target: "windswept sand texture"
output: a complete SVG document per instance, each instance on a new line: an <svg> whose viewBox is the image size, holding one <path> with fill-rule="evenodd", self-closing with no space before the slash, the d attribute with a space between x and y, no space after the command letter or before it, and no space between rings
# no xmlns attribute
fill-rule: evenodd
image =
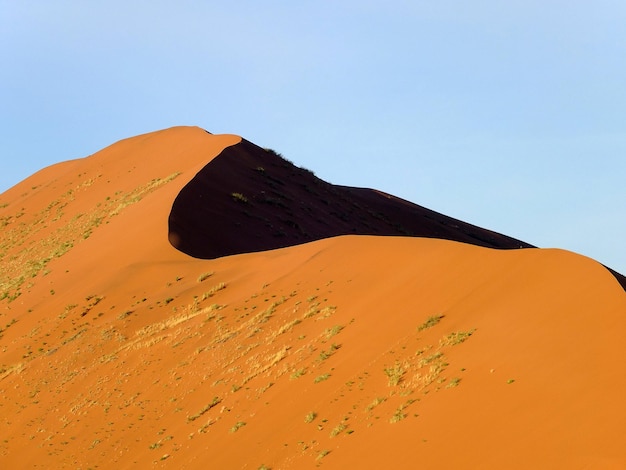
<svg viewBox="0 0 626 470"><path fill-rule="evenodd" d="M395 468L569 468L626 469L626 295L615 276L595 261L563 250L498 250L451 240L464 236L500 247L514 247L518 241L459 222L374 191L328 186L235 135L213 136L198 128L175 128L124 140L85 159L55 165L36 174L0 196L0 468L214 468L218 469ZM422 233L429 238L398 236L389 226L415 234L426 226L413 220L421 214L444 233ZM196 259L174 248L170 242L188 251L207 249ZM323 199L338 216L329 218Z"/></svg>

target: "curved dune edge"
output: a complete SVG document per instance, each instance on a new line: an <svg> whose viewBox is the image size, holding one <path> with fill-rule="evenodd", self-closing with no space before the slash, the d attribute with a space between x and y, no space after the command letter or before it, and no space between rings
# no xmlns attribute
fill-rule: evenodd
<svg viewBox="0 0 626 470"><path fill-rule="evenodd" d="M409 202L375 190L333 185L318 178L309 170L297 167L271 150L263 149L243 139L238 143L225 149L219 156L210 162L183 188L174 201L169 218L170 241L178 250L197 258L212 259L230 255L270 250L342 235L357 235L412 236L447 239L493 248L529 248L529 244L446 216Z"/></svg>
<svg viewBox="0 0 626 470"><path fill-rule="evenodd" d="M167 239L167 219L176 196L210 161L242 140L236 136L213 136L197 128L176 128L123 141L87 158L50 167L3 194L1 273L27 273L19 287L20 295L0 300L0 468L109 468L113 466L171 468L350 468L354 467L435 468L623 468L626 464L625 354L622 338L626 325L626 295L609 271L593 260L561 250L494 250L446 240L388 236L339 236L279 249L227 256L211 260L195 259L173 248ZM95 227L91 216L103 217Z"/></svg>
<svg viewBox="0 0 626 470"><path fill-rule="evenodd" d="M261 148L243 139L237 143L224 149L221 154L206 164L182 189L174 201L168 219L169 240L175 248L191 256L203 259L211 259L237 254L263 251L306 243L316 240L349 234L438 238L492 248L506 249L533 248L530 244L444 215L376 190L334 185L317 178L311 171L297 167L271 150ZM626 291L626 277L607 267L621 285Z"/></svg>

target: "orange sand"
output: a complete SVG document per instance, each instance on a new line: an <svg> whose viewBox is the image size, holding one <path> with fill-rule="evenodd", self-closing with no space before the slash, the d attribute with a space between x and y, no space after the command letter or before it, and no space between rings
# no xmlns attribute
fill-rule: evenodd
<svg viewBox="0 0 626 470"><path fill-rule="evenodd" d="M1 246L0 315L0 468L270 468L274 469L337 468L626 468L626 354L623 337L626 327L626 295L614 276L596 261L565 251L533 249L502 251L445 240L403 237L341 236L278 249L205 260L190 258L168 243L168 214L178 193L215 156L241 139L235 136L214 136L196 128L176 128L122 141L90 157L49 167L0 195Z"/></svg>

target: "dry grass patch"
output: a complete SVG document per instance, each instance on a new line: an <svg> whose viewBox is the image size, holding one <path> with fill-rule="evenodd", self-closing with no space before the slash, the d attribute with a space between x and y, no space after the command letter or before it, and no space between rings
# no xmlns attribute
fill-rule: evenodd
<svg viewBox="0 0 626 470"><path fill-rule="evenodd" d="M204 407L197 413L193 415L187 417L187 421L190 422L194 421L199 418L221 402L221 399L218 397L214 397L213 400Z"/></svg>
<svg viewBox="0 0 626 470"><path fill-rule="evenodd" d="M333 343L328 350L322 351L318 357L317 361L319 362L323 362L324 361L330 357L335 354L335 352L341 348L341 345L340 345Z"/></svg>
<svg viewBox="0 0 626 470"><path fill-rule="evenodd" d="M440 341L440 346L452 346L460 344L467 340L475 331L474 329L467 331L460 331L451 333L443 337Z"/></svg>
<svg viewBox="0 0 626 470"><path fill-rule="evenodd" d="M330 435L331 438L336 436L342 432L347 429L347 425L343 422L341 422L331 430Z"/></svg>
<svg viewBox="0 0 626 470"><path fill-rule="evenodd" d="M368 412L370 412L379 405L386 401L386 398L384 397L377 397L367 406L365 411Z"/></svg>
<svg viewBox="0 0 626 470"><path fill-rule="evenodd" d="M231 426L230 432L233 433L237 432L237 431L248 423L241 421L240 421L236 423L235 424L232 428Z"/></svg>
<svg viewBox="0 0 626 470"><path fill-rule="evenodd" d="M461 380L461 379L457 377L453 377L455 378L452 378L446 387L447 388L452 388L458 386Z"/></svg>
<svg viewBox="0 0 626 470"><path fill-rule="evenodd" d="M331 451L329 450L323 450L319 452L316 458L316 460L320 460L327 456Z"/></svg>
<svg viewBox="0 0 626 470"><path fill-rule="evenodd" d="M197 281L200 283L204 281L210 277L215 273L213 272L205 272L198 277Z"/></svg>
<svg viewBox="0 0 626 470"><path fill-rule="evenodd" d="M330 374L326 373L319 376L314 379L314 383L318 383L327 380L329 377L330 379Z"/></svg>
<svg viewBox="0 0 626 470"><path fill-rule="evenodd" d="M223 282L220 283L214 286L208 291L204 293L202 297L202 301L203 301L213 296L218 292L226 288L228 286Z"/></svg>
<svg viewBox="0 0 626 470"><path fill-rule="evenodd" d="M421 331L432 327L439 323L444 317L444 315L434 315L436 316L431 316L422 324L418 327L418 331Z"/></svg>
<svg viewBox="0 0 626 470"><path fill-rule="evenodd" d="M6 299L11 302L21 295L21 287L26 280L36 277L42 272L45 276L47 266L53 259L61 257L79 243L83 242L90 237L94 230L102 224L107 223L127 207L138 202L154 190L176 178L181 173L175 173L163 178L156 178L128 193L118 193L113 197L108 197L85 213L78 213L71 217L65 214L70 211L73 202L84 188L92 185L95 179L89 180L73 189L68 190L37 213L27 215L22 211L15 214L0 217L0 227L2 231L0 242L0 300ZM8 259L4 255L13 250L15 255ZM35 238L37 243L31 243Z"/></svg>
<svg viewBox="0 0 626 470"><path fill-rule="evenodd" d="M293 380L297 379L306 374L306 368L301 368L296 370L290 375L290 379Z"/></svg>
<svg viewBox="0 0 626 470"><path fill-rule="evenodd" d="M340 325L336 325L331 328L326 329L324 333L325 337L329 339L334 336L341 332L344 327Z"/></svg>
<svg viewBox="0 0 626 470"><path fill-rule="evenodd" d="M388 386L397 386L402 381L403 377L406 372L406 366L396 361L393 367L388 367L384 368L384 372L388 379Z"/></svg>

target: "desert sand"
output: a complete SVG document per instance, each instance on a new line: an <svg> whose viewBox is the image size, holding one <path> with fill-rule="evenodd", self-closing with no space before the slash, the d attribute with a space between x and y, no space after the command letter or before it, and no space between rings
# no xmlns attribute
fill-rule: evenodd
<svg viewBox="0 0 626 470"><path fill-rule="evenodd" d="M465 468L502 469L553 468L626 469L626 348L626 295L619 276L593 260L564 250L532 248L526 243L467 224L373 190L327 186L309 174L235 135L212 135L198 128L179 127L127 139L88 157L48 167L0 195L0 468L213 468L226 469Z"/></svg>

